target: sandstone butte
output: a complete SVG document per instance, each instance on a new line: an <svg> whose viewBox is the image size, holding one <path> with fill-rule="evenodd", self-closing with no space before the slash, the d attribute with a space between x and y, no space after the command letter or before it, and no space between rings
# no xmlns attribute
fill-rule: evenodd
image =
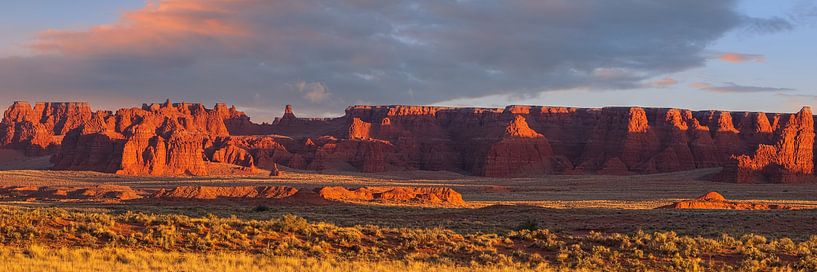
<svg viewBox="0 0 817 272"><path fill-rule="evenodd" d="M400 170L441 170L492 177L508 177L553 174L587 174L620 175L653 173L722 167L715 180L731 182L799 182L815 180L815 140L814 118L808 106L796 113L733 112L631 107L579 108L535 106L509 106L505 108L458 108L423 106L350 106L343 116L335 118L302 118L296 116L291 106L287 106L282 117L271 123L255 123L234 107L218 104L212 109L196 104L164 102L115 111L92 111L88 103L62 102L36 103L16 102L5 111L0 127L0 146L20 150L31 156L52 155L53 168L59 170L89 170L130 175L207 175L215 171L210 167L216 163L240 166L250 170L259 169L273 170L279 166L296 169L377 172Z"/></svg>

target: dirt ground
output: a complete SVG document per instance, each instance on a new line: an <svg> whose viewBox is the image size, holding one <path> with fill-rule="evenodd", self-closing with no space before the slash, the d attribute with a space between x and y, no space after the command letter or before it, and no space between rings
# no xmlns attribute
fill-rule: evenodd
<svg viewBox="0 0 817 272"><path fill-rule="evenodd" d="M177 213L200 216L209 214L264 219L290 213L312 220L329 222L341 225L371 224L394 227L442 227L464 232L491 231L505 231L525 225L537 225L557 232L578 234L592 231L629 233L637 231L672 230L684 234L715 236L725 233L736 235L751 233L805 239L817 231L817 184L737 184L712 182L707 179L720 169L708 169L662 174L630 176L593 176L585 175L503 179L466 176L448 172L415 171L372 174L337 172L318 173L286 169L283 177L267 177L266 173L240 177L132 177L94 172L34 170L0 170L0 186L62 186L125 185L148 192L180 185L217 185L221 186L258 185L284 185L299 188L315 188L325 186L363 187L368 186L441 186L450 187L461 193L468 206L455 208L347 204L323 206L303 205L277 205L260 202L244 203L225 201L170 204L147 200L104 203L25 202L0 199L0 205L39 207L53 206L81 209L98 209L112 212L139 211L151 213ZM803 209L797 210L751 211L680 210L654 209L680 200L693 198L710 191L718 191L728 199L792 205ZM254 209L260 205L269 207L262 212Z"/></svg>

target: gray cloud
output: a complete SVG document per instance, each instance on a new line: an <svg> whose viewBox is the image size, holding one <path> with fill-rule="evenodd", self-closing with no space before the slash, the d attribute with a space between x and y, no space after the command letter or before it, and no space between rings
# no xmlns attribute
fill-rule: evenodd
<svg viewBox="0 0 817 272"><path fill-rule="evenodd" d="M161 100L165 97L204 102L224 101L259 110L290 103L311 112L336 111L356 101L375 103L431 103L459 98L478 97L494 94L529 95L555 89L625 89L643 87L645 80L703 65L707 58L704 49L727 32L742 26L761 31L785 29L786 25L774 19L748 19L735 11L735 1L690 0L686 1L597 0L465 1L386 1L364 0L327 1L203 0L174 0L127 14L115 25L82 31L54 31L42 33L32 44L33 56L0 59L0 99L88 99L100 101Z"/></svg>
<svg viewBox="0 0 817 272"><path fill-rule="evenodd" d="M795 28L795 24L788 19L779 17L765 18L744 17L744 25L746 30L757 33L762 34L766 34L787 31L793 30Z"/></svg>
<svg viewBox="0 0 817 272"><path fill-rule="evenodd" d="M792 22L798 25L815 25L817 22L817 3L811 0L800 0L794 5L793 9L788 16Z"/></svg>
<svg viewBox="0 0 817 272"><path fill-rule="evenodd" d="M718 86L707 83L699 82L690 84L690 86L696 89L709 91L713 92L730 93L748 93L771 92L781 92L792 91L795 89L788 88L768 87L739 85L734 83L728 82L721 84L723 85Z"/></svg>
<svg viewBox="0 0 817 272"><path fill-rule="evenodd" d="M678 82L676 79L669 77L665 77L663 78L646 82L645 82L641 84L645 87L652 88L665 88L672 87L678 84Z"/></svg>

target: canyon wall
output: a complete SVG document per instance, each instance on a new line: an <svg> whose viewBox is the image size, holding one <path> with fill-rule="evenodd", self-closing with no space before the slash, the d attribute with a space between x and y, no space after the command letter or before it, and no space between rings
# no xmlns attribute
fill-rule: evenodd
<svg viewBox="0 0 817 272"><path fill-rule="evenodd" d="M271 124L255 124L243 113L220 103L210 110L198 104L168 102L112 112L92 112L85 103L39 103L33 108L26 102L17 102L8 109L0 126L0 144L34 155L51 154L55 169L90 170L133 175L208 175L210 163L224 163L240 166L250 170L256 168L271 169L279 164L296 169L376 172L406 170L442 170L492 177L508 177L553 174L596 174L619 175L667 172L716 167L724 168L714 179L731 182L798 182L814 180L815 132L813 115L808 107L795 114L711 111L632 107L582 108L532 106L509 106L505 108L459 108L420 106L354 106L347 108L345 115L337 118L298 118L290 106Z"/></svg>

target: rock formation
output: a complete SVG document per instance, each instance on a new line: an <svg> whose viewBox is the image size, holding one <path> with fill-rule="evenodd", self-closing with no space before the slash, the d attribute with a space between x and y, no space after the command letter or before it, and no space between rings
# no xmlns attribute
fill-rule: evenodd
<svg viewBox="0 0 817 272"><path fill-rule="evenodd" d="M358 118L353 118L349 130L349 134L348 138L353 139L365 139L369 138L369 134L371 126L371 124L362 121Z"/></svg>
<svg viewBox="0 0 817 272"><path fill-rule="evenodd" d="M722 180L743 183L769 181L787 183L814 180L814 151L815 137L814 118L809 107L805 107L800 112L786 116L781 122L778 132L774 134L774 140L772 144L761 144L750 154L734 155L718 178Z"/></svg>
<svg viewBox="0 0 817 272"><path fill-rule="evenodd" d="M729 201L719 193L715 192L709 192L692 200L687 200L678 202L665 206L664 206L658 208L671 209L705 209L728 210L767 210L790 209L794 208L786 205L758 203Z"/></svg>
<svg viewBox="0 0 817 272"><path fill-rule="evenodd" d="M166 102L112 112L102 111L92 112L86 103L38 103L33 107L24 102L16 102L5 112L0 128L0 144L5 147L22 150L31 155L53 154L54 169L99 171L133 175L208 175L213 164L226 164L270 170L279 164L295 169L375 172L409 170L440 170L495 177L506 177L551 174L593 174L622 175L679 171L701 168L724 167L717 180L733 182L798 182L814 179L814 118L808 107L795 114L712 111L627 107L593 109L533 106L509 106L505 108L458 108L423 106L350 106L341 118L298 118L289 104L282 115L271 124L258 124L234 107L218 104L212 110L198 104Z"/></svg>
<svg viewBox="0 0 817 272"><path fill-rule="evenodd" d="M449 188L429 187L420 188L412 187L368 187L351 190L343 187L324 187L317 190L322 199L333 200L359 202L377 202L395 204L405 204L464 205L465 203L462 198L461 194Z"/></svg>
<svg viewBox="0 0 817 272"><path fill-rule="evenodd" d="M55 151L60 142L62 137L69 131L77 128L91 119L92 113L89 104L81 102L60 102L36 103L33 108L28 102L16 101L5 111L2 122L0 122L0 145L23 150L29 155L35 156Z"/></svg>
<svg viewBox="0 0 817 272"><path fill-rule="evenodd" d="M506 127L503 135L499 141L491 145L482 165L480 174L491 177L505 177L536 174L545 174L553 172L553 152L547 139L541 134L530 128L524 117L517 115Z"/></svg>
<svg viewBox="0 0 817 272"><path fill-rule="evenodd" d="M270 172L269 176L272 177L278 177L283 176L283 171L279 169L278 165L277 163L273 163L271 169L270 167Z"/></svg>
<svg viewBox="0 0 817 272"><path fill-rule="evenodd" d="M466 204L460 194L452 189L439 187L429 188L403 187L368 187L351 190L344 187L325 187L314 189L301 189L283 186L179 186L171 189L161 189L147 197L151 199L174 200L257 200L272 200L288 202L299 204L317 204L322 205L344 201L356 203L365 202L374 202L390 204L410 204L460 206Z"/></svg>
<svg viewBox="0 0 817 272"><path fill-rule="evenodd" d="M162 189L152 195L151 198L183 199L208 200L225 198L242 199L279 199L294 196L298 191L298 189L284 186L236 186L232 187L222 186L179 186L169 190Z"/></svg>
<svg viewBox="0 0 817 272"><path fill-rule="evenodd" d="M102 114L98 112L79 124L77 128L69 131L62 140L61 147L52 158L55 169L68 170L90 170L112 172L128 175L204 175L208 173L206 165L205 148L217 138L231 135L226 125L228 118L244 115L233 108L227 109L221 103L211 110L197 104L166 102L161 104L146 104L139 108L122 109L113 114ZM245 152L228 145L215 150L209 159L213 161L252 166L254 160Z"/></svg>
<svg viewBox="0 0 817 272"><path fill-rule="evenodd" d="M24 199L70 201L116 201L131 200L141 198L141 192L126 186L104 185L98 185L100 186L80 187L39 186L20 186L0 187L0 196L16 199Z"/></svg>

